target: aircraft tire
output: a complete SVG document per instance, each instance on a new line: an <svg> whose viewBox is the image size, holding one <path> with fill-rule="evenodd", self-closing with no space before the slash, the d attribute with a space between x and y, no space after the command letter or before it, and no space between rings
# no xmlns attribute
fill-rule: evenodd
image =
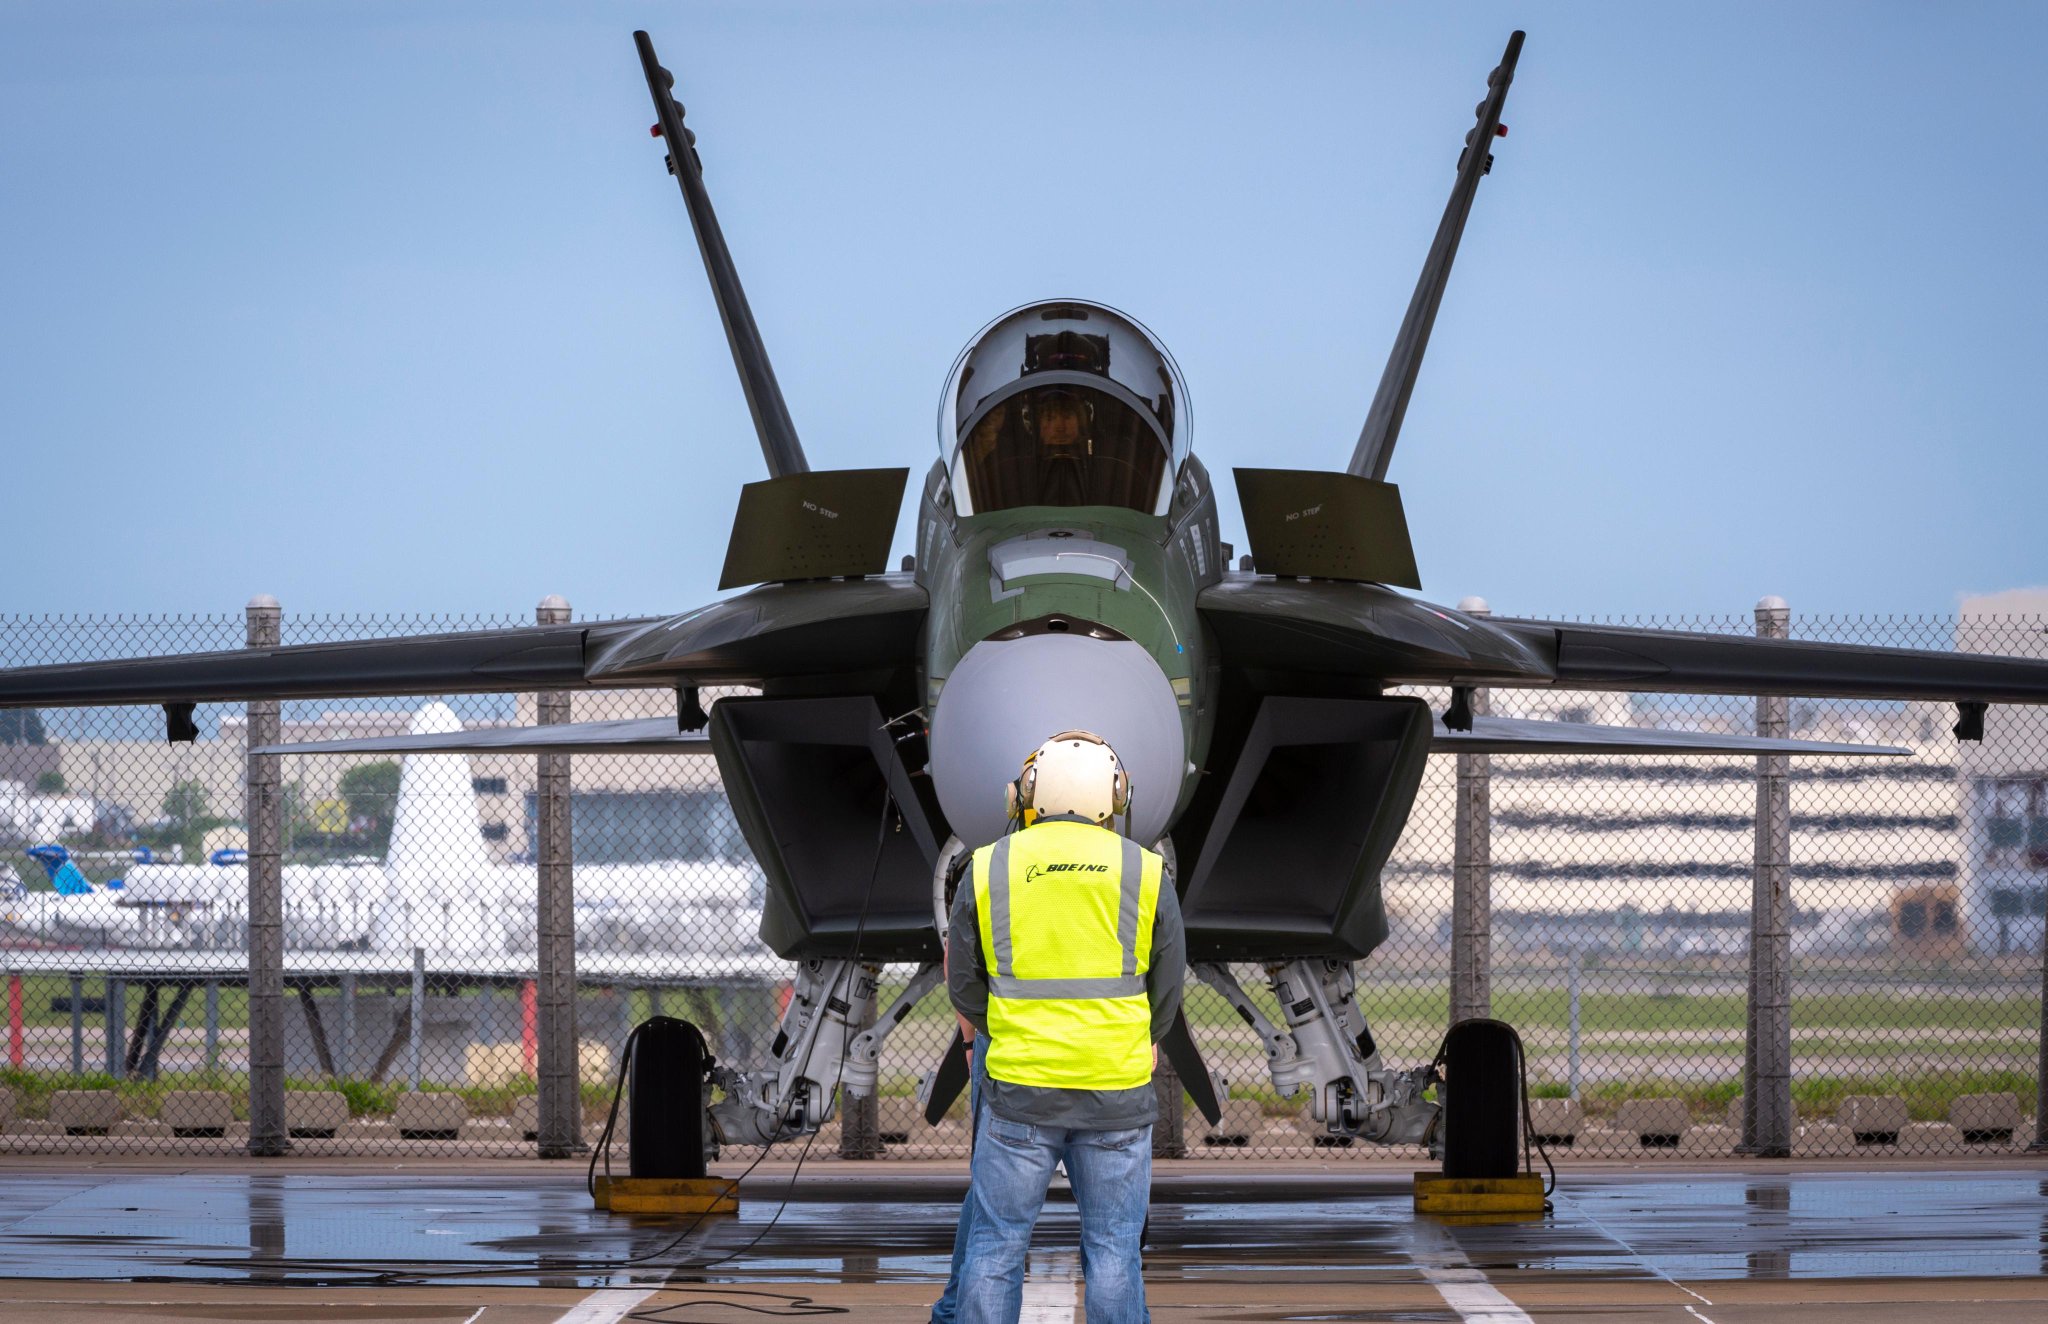
<svg viewBox="0 0 2048 1324"><path fill-rule="evenodd" d="M1444 1071L1444 1176L1455 1178L1498 1178L1518 1173L1521 1069L1518 1040L1512 1028L1500 1021L1477 1019L1454 1024L1446 1037Z"/></svg>
<svg viewBox="0 0 2048 1324"><path fill-rule="evenodd" d="M627 1103L629 1175L635 1178L700 1179L706 1176L705 1141L707 1121L702 1104L709 1063L705 1040L694 1023L658 1015L636 1027Z"/></svg>

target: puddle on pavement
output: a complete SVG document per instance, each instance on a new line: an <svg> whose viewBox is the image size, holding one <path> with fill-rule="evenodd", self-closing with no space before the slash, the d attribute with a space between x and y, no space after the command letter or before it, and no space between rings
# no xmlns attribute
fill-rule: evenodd
<svg viewBox="0 0 2048 1324"><path fill-rule="evenodd" d="M597 1213L576 1182L252 1174L78 1177L26 1174L0 1179L0 1277L227 1280L279 1284L467 1281L573 1287L639 1282L933 1282L946 1275L958 1205L922 1183L889 1200L885 1218L871 1199L795 1199L778 1208L780 1189L747 1200L740 1219L634 1221ZM1552 1216L1539 1223L1448 1227L1442 1233L1472 1266L1505 1283L1522 1273L1596 1278L1670 1276L1682 1279L1999 1276L2048 1274L2048 1181L2033 1171L1930 1174L1689 1175L1682 1179L1566 1180ZM1397 1185L1360 1183L1361 1195L1267 1187L1242 1200L1224 1179L1165 1191L1152 1205L1146 1256L1147 1273L1192 1280L1221 1275L1414 1280L1419 1254L1413 1215ZM1076 1245L1078 1216L1071 1202L1055 1201L1041 1219L1039 1245Z"/></svg>

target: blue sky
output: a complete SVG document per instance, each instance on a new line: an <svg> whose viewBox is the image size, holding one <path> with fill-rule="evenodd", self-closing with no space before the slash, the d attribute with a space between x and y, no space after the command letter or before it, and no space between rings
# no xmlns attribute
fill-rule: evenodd
<svg viewBox="0 0 2048 1324"><path fill-rule="evenodd" d="M1343 467L1447 192L1460 141L1510 28L1530 30L1494 172L1483 185L1395 459L1429 599L1483 594L1510 613L1740 612L1771 591L1805 612L1946 612L1964 592L2048 582L2042 386L2048 361L2048 206L2036 89L2048 5L1576 5L102 4L0 5L0 447L17 516L0 613L231 611L260 591L298 612L523 611L552 591L589 613L680 611L711 598L739 486L764 471L677 192L664 172L629 33L650 29L699 135L708 183L814 467L932 463L936 396L954 353L987 318L1030 298L1080 294L1128 309L1167 341L1191 382L1196 446L1225 492L1224 535L1242 544L1231 466Z"/></svg>

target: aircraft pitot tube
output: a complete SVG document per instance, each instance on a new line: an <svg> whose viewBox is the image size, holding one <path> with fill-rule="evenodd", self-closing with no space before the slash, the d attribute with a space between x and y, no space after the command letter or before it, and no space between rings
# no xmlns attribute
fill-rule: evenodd
<svg viewBox="0 0 2048 1324"><path fill-rule="evenodd" d="M1350 962L1331 960L1296 960L1265 964L1268 982L1281 1009L1285 1028L1278 1027L1253 1003L1227 965L1205 963L1193 967L1197 977L1219 991L1260 1035L1273 1085L1284 1098L1308 1091L1311 1115L1332 1135L1353 1136L1384 1144L1436 1144L1441 1108L1422 1096L1432 1081L1430 1066L1398 1071L1384 1068L1366 1022L1354 1000L1355 978Z"/></svg>

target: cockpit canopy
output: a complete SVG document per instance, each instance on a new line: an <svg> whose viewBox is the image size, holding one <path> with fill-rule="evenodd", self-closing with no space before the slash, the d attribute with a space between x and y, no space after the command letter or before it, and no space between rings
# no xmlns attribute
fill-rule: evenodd
<svg viewBox="0 0 2048 1324"><path fill-rule="evenodd" d="M1186 393L1179 370L1159 340L1137 322L1101 304L1067 300L1030 304L999 317L977 335L957 361L941 399L940 442L951 476L955 509L965 515L1029 506L1111 506L1164 515L1171 496L1171 480L1188 450Z"/></svg>

